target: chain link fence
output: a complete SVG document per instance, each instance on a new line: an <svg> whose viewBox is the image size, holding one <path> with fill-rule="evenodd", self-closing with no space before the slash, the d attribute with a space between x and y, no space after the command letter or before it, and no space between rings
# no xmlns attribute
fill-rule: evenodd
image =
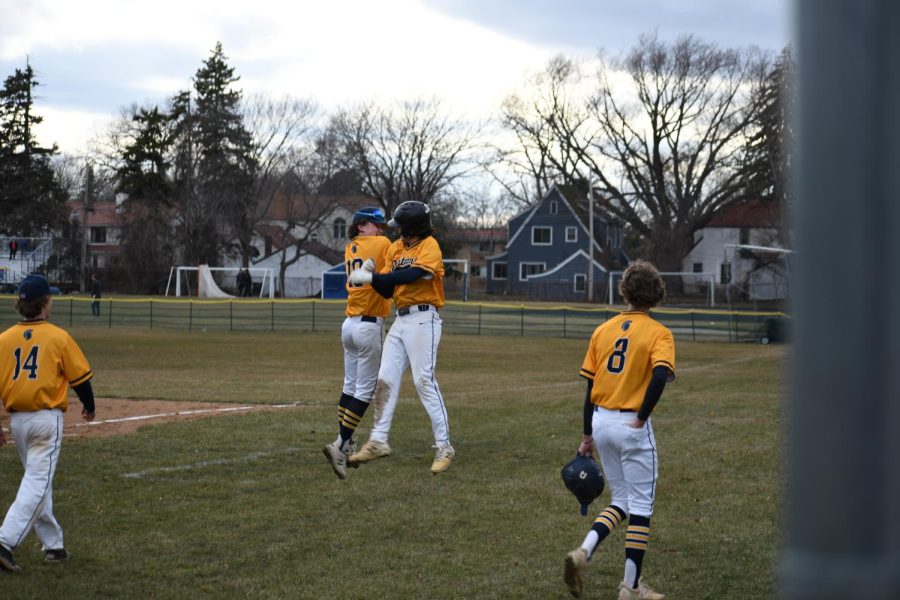
<svg viewBox="0 0 900 600"><path fill-rule="evenodd" d="M128 327L193 330L242 331L339 331L344 318L345 301L337 300L303 299L242 299L210 300L151 298L138 299L104 298L100 300L100 315L93 317L90 298L55 296L54 301L53 320L63 326ZM546 307L493 303L469 303L450 301L441 311L444 333L455 334L505 336L553 337L588 339L596 327L621 311L623 307ZM791 317L781 312L770 312L661 308L652 311L652 316L670 329L679 340L701 341L770 343L789 341ZM17 321L11 310L7 317L7 326Z"/></svg>

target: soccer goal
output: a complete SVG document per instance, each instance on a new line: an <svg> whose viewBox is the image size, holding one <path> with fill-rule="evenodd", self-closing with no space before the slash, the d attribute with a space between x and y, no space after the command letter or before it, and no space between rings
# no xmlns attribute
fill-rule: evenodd
<svg viewBox="0 0 900 600"><path fill-rule="evenodd" d="M784 300L790 297L790 274L793 251L785 248L743 244L725 244L723 266L727 270L728 278L726 289L726 299L729 304L735 301L751 301Z"/></svg>
<svg viewBox="0 0 900 600"><path fill-rule="evenodd" d="M710 308L715 306L715 297L716 277L714 273L704 272L659 272L666 286L667 302L707 304ZM608 299L610 305L621 304L625 303L618 290L618 285L624 271L610 271L608 277Z"/></svg>
<svg viewBox="0 0 900 600"><path fill-rule="evenodd" d="M183 295L212 298L232 298L236 296L225 292L218 286L212 272L218 272L230 274L231 279L235 279L238 272L243 269L236 267L211 267L205 265L197 266L172 266L167 284L165 295L168 296L174 279L174 295L179 298ZM273 269L269 268L250 267L248 270L252 276L261 277L260 293L259 297L263 298L266 291L269 298L274 298L274 284Z"/></svg>
<svg viewBox="0 0 900 600"><path fill-rule="evenodd" d="M445 266L444 285L446 290L453 287L457 280L461 280L462 292L462 300L467 303L468 295L469 259L442 259ZM462 265L461 270L451 266L448 269L447 265L455 265L458 264Z"/></svg>

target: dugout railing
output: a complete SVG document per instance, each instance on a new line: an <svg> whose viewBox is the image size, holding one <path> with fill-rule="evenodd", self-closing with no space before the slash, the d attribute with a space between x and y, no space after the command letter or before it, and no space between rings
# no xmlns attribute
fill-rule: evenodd
<svg viewBox="0 0 900 600"><path fill-rule="evenodd" d="M216 331L339 331L344 318L345 301L313 299L225 299L215 300L148 298L104 298L100 300L100 316L92 315L90 298L71 296L54 296L52 320L67 327L126 327ZM576 307L494 303L469 303L450 301L441 311L444 332L450 334L579 338L589 338L595 327L625 309L615 306ZM779 342L788 340L790 318L786 313L679 308L659 308L652 311L653 316L672 330L677 339L697 341L744 342ZM12 296L8 295L10 308L5 313L6 326L16 322Z"/></svg>

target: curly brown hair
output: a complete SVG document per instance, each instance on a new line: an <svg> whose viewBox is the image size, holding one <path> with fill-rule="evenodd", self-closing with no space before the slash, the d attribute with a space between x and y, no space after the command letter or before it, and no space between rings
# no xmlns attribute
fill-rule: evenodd
<svg viewBox="0 0 900 600"><path fill-rule="evenodd" d="M18 299L16 302L15 308L24 319L32 319L38 316L49 302L51 298L48 294L47 295L29 300Z"/></svg>
<svg viewBox="0 0 900 600"><path fill-rule="evenodd" d="M666 295L665 285L655 266L650 262L642 260L636 260L628 265L618 286L619 291L626 302L636 308L648 309L658 305L665 301Z"/></svg>

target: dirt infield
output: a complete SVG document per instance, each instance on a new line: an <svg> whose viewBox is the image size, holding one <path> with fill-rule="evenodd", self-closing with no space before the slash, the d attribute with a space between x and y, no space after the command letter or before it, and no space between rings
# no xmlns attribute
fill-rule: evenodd
<svg viewBox="0 0 900 600"><path fill-rule="evenodd" d="M81 418L79 401L71 401L69 409L64 416L64 437L98 437L129 434L135 432L142 426L180 420L186 420L245 413L250 411L296 409L299 405L260 405L154 400L135 400L104 398L98 398L96 402L97 406L97 416L94 422L88 424ZM9 433L9 415L4 412L0 416L0 425L4 429L8 443L12 445L12 437Z"/></svg>

